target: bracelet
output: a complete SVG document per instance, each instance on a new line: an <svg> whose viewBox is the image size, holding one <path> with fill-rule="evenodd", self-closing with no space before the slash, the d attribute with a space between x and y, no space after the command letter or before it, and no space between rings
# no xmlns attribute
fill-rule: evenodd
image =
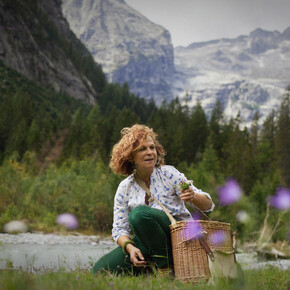
<svg viewBox="0 0 290 290"><path fill-rule="evenodd" d="M135 246L135 244L133 240L127 240L129 241L125 241L122 246L122 250L126 255L128 253L126 249L126 246L129 244L131 244Z"/></svg>

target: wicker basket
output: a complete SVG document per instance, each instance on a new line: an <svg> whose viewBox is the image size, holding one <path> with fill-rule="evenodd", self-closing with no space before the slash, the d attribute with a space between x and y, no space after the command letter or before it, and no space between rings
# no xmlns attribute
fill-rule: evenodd
<svg viewBox="0 0 290 290"><path fill-rule="evenodd" d="M214 270L213 263L209 263L208 252L209 252L211 258L213 258L212 252L220 253L227 253L235 264L235 261L233 241L229 223L215 221L211 221L201 210L195 207L198 212L209 220L187 221L179 221L177 222L160 201L156 199L139 176L137 174L133 174L137 182L146 192L152 201L155 200L162 208L170 220L171 222L170 228L171 230L172 250L175 276L176 279L183 281L190 281L196 283L200 282L202 280L207 280L211 277L210 266L212 270ZM218 232L223 234L222 242L214 243L211 238L213 234ZM203 238L197 238L191 230L192 228L196 228L197 224L200 228L197 233L202 233ZM223 260L218 259L222 268L225 263L228 263L228 268L232 267L233 263ZM224 275L228 276L229 272Z"/></svg>
<svg viewBox="0 0 290 290"><path fill-rule="evenodd" d="M198 223L204 233L204 237L207 244L212 251L218 251L226 253L234 253L233 245L233 241L230 228L230 224L222 222L198 220L199 221L182 221L176 222L176 226L170 225L171 232L172 248L175 276L176 280L186 281L190 281L194 283L198 283L202 280L208 280L211 275L209 267L209 260L206 250L201 244L198 238L194 237L189 229L196 227ZM218 243L214 243L210 237L216 232L222 233L223 237L222 242Z"/></svg>

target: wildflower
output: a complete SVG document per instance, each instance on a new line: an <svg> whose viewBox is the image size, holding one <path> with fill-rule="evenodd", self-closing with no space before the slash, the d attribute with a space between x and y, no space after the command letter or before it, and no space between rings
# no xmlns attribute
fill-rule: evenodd
<svg viewBox="0 0 290 290"><path fill-rule="evenodd" d="M59 215L57 218L57 223L64 226L68 229L70 230L75 229L78 227L78 222L76 217L72 214L68 213L66 213Z"/></svg>
<svg viewBox="0 0 290 290"><path fill-rule="evenodd" d="M200 220L201 218L201 214L198 212L193 212L195 213L191 213L193 214L191 215L193 220Z"/></svg>
<svg viewBox="0 0 290 290"><path fill-rule="evenodd" d="M214 232L214 233L210 235L209 239L211 244L216 245L220 245L225 241L226 237L226 236L225 232L221 231L218 231Z"/></svg>
<svg viewBox="0 0 290 290"><path fill-rule="evenodd" d="M189 222L185 228L183 233L186 240L195 239L201 236L203 232L203 229L201 225L198 221L193 221L195 222Z"/></svg>
<svg viewBox="0 0 290 290"><path fill-rule="evenodd" d="M232 178L227 180L226 184L218 189L219 200L221 205L223 206L237 202L241 197L242 195L242 191L238 183L235 179Z"/></svg>
<svg viewBox="0 0 290 290"><path fill-rule="evenodd" d="M270 205L280 210L286 210L290 208L290 190L286 188L280 187L282 188L278 188L276 192L276 195L272 196L269 197L269 201Z"/></svg>
<svg viewBox="0 0 290 290"><path fill-rule="evenodd" d="M245 223L249 220L249 216L247 212L243 210L241 210L237 212L236 216L237 220L241 223Z"/></svg>
<svg viewBox="0 0 290 290"><path fill-rule="evenodd" d="M192 182L193 181L188 181L182 180L179 182L179 186L182 191L187 190L190 186Z"/></svg>

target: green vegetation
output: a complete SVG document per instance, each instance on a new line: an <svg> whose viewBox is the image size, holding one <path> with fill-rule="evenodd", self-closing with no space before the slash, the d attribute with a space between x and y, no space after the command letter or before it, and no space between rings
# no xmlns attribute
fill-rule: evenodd
<svg viewBox="0 0 290 290"><path fill-rule="evenodd" d="M94 106L86 105L63 94L57 94L36 84L0 63L0 214L0 229L8 221L14 219L25 219L32 230L38 229L49 231L58 229L55 223L56 215L69 211L77 216L80 225L79 230L110 231L112 222L112 205L116 188L122 177L113 175L109 170L107 165L113 144L119 139L121 128L140 122L152 126L159 135L159 139L167 151L166 163L174 165L199 187L211 194L218 207L210 214L213 219L230 222L234 230L239 231L239 238L248 240L257 239L266 214L268 196L273 195L279 186L289 187L289 147L289 103L290 89L286 90L280 110L269 115L262 127L258 127L258 113L254 117L251 129L241 128L241 117L225 121L221 105L218 101L208 121L199 102L191 111L187 106L182 106L177 99L168 104L164 103L158 109L152 101L148 103L130 94L127 85L108 84L100 95L100 101ZM239 183L244 192L243 198L234 205L223 207L219 206L216 193L217 188L223 185L227 177L234 177ZM287 240L287 221L289 213L284 214L270 207L268 226L273 227L280 220L273 236L274 240ZM246 222L239 222L235 215L240 211L246 211L250 217Z"/></svg>
<svg viewBox="0 0 290 290"><path fill-rule="evenodd" d="M21 271L16 271L0 270L0 282L3 289L78 289L154 289L193 289L193 283L184 283L177 281L172 281L165 278L159 279L151 275L147 276L137 276L139 277L127 276L103 275L93 276L88 270L78 270L70 272L60 271L56 273L52 272L40 273L37 275ZM244 279L240 279L235 281L221 280L217 281L216 284L211 286L204 283L194 286L194 289L245 289L249 290L253 289L289 289L289 272L285 271L281 271L276 268L268 268L261 270L248 270L244 272Z"/></svg>
<svg viewBox="0 0 290 290"><path fill-rule="evenodd" d="M56 216L69 211L77 217L79 224L78 232L95 232L109 234L111 229L113 200L117 186L123 177L114 175L108 168L111 149L120 137L120 130L135 123L142 123L153 127L167 152L166 163L174 165L199 187L210 193L217 206L211 214L211 219L230 222L240 241L278 242L287 240L289 212L279 211L266 205L268 196L273 195L278 187L290 187L290 138L290 86L286 89L280 109L272 112L260 128L258 113L254 116L251 129L243 128L240 116L229 120L224 119L222 105L217 102L209 119L204 111L199 102L191 110L176 99L169 103L165 102L158 108L153 101L148 102L131 94L127 85L108 84L100 67L94 60L82 43L71 33L63 33L50 16L41 9L42 2L3 0L3 9L15 17L15 23L25 23L35 42L55 60L66 57L82 75L90 81L96 94L94 106L85 104L66 95L41 86L10 69L0 61L0 232L8 221L17 219L26 221L30 230L40 230L45 232L66 231L56 224ZM40 272L36 275L19 270L0 270L0 288L7 289L161 289L191 289L193 284L156 278L152 275L139 277L106 275L93 276L89 271L80 269L68 273L63 270L56 272ZM221 280L213 287L201 283L196 289L289 289L289 273L273 268L245 271L244 279L233 281ZM229 177L234 177L239 183L244 193L243 198L233 205L223 207L219 205L216 190ZM8 32L11 39L19 40L17 28ZM248 219L236 219L236 213L247 213ZM7 268L13 268L12 261L7 261ZM263 225L263 235L259 234ZM287 243L281 242L283 248ZM61 4L59 0L53 3Z"/></svg>

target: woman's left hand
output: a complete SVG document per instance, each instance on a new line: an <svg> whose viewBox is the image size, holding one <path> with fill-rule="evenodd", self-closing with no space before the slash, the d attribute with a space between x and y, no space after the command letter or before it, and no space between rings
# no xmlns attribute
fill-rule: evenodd
<svg viewBox="0 0 290 290"><path fill-rule="evenodd" d="M190 186L189 188L183 191L182 190L182 194L180 196L181 199L186 202L193 202L195 194L192 188Z"/></svg>

